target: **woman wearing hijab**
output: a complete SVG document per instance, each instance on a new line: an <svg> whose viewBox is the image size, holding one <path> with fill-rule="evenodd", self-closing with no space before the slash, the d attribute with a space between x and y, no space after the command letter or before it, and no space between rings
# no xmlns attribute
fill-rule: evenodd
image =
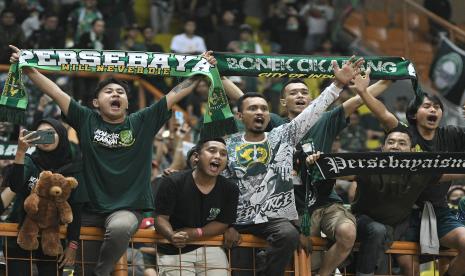
<svg viewBox="0 0 465 276"><path fill-rule="evenodd" d="M33 134L26 134L24 129L20 134L18 141L18 147L13 167L7 175L6 180L12 191L16 193L16 197L11 215L8 220L12 222L22 223L25 213L23 206L24 200L30 193L37 181L41 172L47 170L67 176L75 177L80 185L73 191L69 200L73 213L73 220L67 229L67 243L63 254L58 257L45 256L40 247L32 253L32 258L37 259L36 263L39 276L61 275L64 265L74 265L79 239L81 223L81 210L84 203L88 201L86 189L81 173L82 169L81 154L77 145L68 141L67 131L61 122L51 118L39 121L37 130L49 130L54 132L54 142L50 144L37 144L34 152L30 155L25 153L28 149L39 138L33 138ZM29 260L31 252L21 249L17 244L15 239L9 239L6 245L9 258L24 258L24 260L16 260L8 259L8 269L9 275L31 275L32 271Z"/></svg>

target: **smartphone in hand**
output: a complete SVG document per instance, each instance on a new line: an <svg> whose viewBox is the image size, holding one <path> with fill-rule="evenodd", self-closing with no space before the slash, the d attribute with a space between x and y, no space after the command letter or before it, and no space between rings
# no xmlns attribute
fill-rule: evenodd
<svg viewBox="0 0 465 276"><path fill-rule="evenodd" d="M35 131L26 131L24 135L28 135L29 133L33 133L30 138L34 138L39 137L39 139L34 141L32 144L53 144L55 141L55 131L53 130L39 130Z"/></svg>
<svg viewBox="0 0 465 276"><path fill-rule="evenodd" d="M183 126L184 122L184 116L183 112L179 111L175 111L175 117L181 128Z"/></svg>

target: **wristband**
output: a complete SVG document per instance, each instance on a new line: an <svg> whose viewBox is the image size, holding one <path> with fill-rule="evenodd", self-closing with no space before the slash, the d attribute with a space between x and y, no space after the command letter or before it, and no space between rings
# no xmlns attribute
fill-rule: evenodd
<svg viewBox="0 0 465 276"><path fill-rule="evenodd" d="M203 230L200 228L196 228L197 233L199 237L202 237L203 235Z"/></svg>
<svg viewBox="0 0 465 276"><path fill-rule="evenodd" d="M70 241L68 244L68 246L70 249L77 250L78 248L78 243L74 241Z"/></svg>

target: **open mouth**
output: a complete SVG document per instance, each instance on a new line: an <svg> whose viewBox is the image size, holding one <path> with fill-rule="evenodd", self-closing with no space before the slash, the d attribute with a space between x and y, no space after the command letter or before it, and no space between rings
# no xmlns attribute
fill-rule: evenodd
<svg viewBox="0 0 465 276"><path fill-rule="evenodd" d="M210 170L215 171L215 172L219 170L220 164L220 162L218 161L213 161L211 162L210 163Z"/></svg>
<svg viewBox="0 0 465 276"><path fill-rule="evenodd" d="M434 123L438 120L438 116L436 115L428 115L426 118L429 123Z"/></svg>
<svg viewBox="0 0 465 276"><path fill-rule="evenodd" d="M302 107L306 106L306 101L304 100L297 100L295 103L296 106L302 106Z"/></svg>
<svg viewBox="0 0 465 276"><path fill-rule="evenodd" d="M254 122L259 124L263 124L264 122L264 118L260 117L256 117L255 119L254 117Z"/></svg>
<svg viewBox="0 0 465 276"><path fill-rule="evenodd" d="M121 106L121 104L119 100L112 100L110 103L111 108L114 109L112 108L119 109Z"/></svg>

